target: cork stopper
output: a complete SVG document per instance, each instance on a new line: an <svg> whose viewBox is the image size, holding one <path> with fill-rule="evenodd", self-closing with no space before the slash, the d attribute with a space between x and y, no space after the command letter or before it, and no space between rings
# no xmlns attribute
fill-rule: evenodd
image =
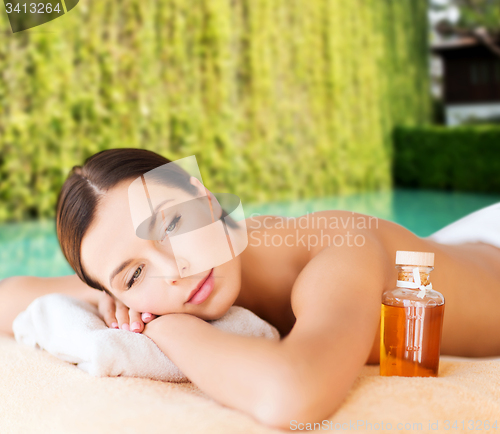
<svg viewBox="0 0 500 434"><path fill-rule="evenodd" d="M403 251L396 251L396 265L404 265L427 266L434 267L434 253L430 252L425 252Z"/></svg>

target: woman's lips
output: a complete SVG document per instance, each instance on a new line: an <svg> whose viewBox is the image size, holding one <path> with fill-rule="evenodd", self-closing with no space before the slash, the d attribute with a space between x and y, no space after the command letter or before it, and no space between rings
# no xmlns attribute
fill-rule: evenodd
<svg viewBox="0 0 500 434"><path fill-rule="evenodd" d="M207 277L203 283L202 283L200 288L190 297L186 303L195 304L200 304L204 302L212 292L214 286L213 269L212 269Z"/></svg>

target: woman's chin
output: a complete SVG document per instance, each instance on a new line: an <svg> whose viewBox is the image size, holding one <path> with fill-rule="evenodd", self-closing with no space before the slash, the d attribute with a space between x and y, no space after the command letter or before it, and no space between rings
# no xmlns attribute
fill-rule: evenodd
<svg viewBox="0 0 500 434"><path fill-rule="evenodd" d="M199 314L194 312L193 314L207 321L211 321L220 319L227 313L234 302L230 302L233 300L229 300L223 303L218 300L213 299L213 303L208 304L206 307L201 307L204 305L200 305L200 310Z"/></svg>
<svg viewBox="0 0 500 434"><path fill-rule="evenodd" d="M228 311L231 306L229 306L229 307L221 309L220 307L216 309L208 309L203 311L198 314L193 314L196 316L207 321L210 321L217 320L223 317Z"/></svg>

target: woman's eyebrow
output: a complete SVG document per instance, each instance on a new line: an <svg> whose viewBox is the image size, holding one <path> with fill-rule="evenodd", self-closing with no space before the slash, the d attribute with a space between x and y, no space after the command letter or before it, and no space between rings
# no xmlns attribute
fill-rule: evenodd
<svg viewBox="0 0 500 434"><path fill-rule="evenodd" d="M121 264L111 273L109 281L110 281L110 286L113 287L112 281L119 273L131 263L132 263L134 259L128 259Z"/></svg>

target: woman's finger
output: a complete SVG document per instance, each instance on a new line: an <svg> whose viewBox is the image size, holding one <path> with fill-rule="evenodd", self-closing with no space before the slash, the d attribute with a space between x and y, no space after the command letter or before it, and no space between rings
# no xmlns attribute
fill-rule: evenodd
<svg viewBox="0 0 500 434"><path fill-rule="evenodd" d="M130 326L130 330L134 332L142 332L144 324L141 318L141 316L140 312L138 312L132 309L129 309Z"/></svg>
<svg viewBox="0 0 500 434"><path fill-rule="evenodd" d="M120 329L124 329L125 330L130 331L129 319L129 308L123 304L123 303L118 300L115 301L116 307L116 317L118 321L119 327Z"/></svg>
<svg viewBox="0 0 500 434"><path fill-rule="evenodd" d="M118 323L115 314L116 309L114 299L105 293L100 295L98 302L98 310L104 321L108 327L114 328L118 328Z"/></svg>
<svg viewBox="0 0 500 434"><path fill-rule="evenodd" d="M146 313L142 313L141 317L143 322L146 324L147 323L151 321L157 317L158 316L150 313L144 312Z"/></svg>

